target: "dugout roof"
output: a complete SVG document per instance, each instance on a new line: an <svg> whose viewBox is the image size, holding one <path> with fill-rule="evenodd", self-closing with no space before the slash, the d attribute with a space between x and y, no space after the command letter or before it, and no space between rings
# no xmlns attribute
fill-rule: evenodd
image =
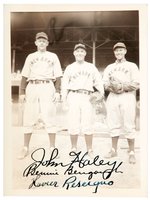
<svg viewBox="0 0 150 200"><path fill-rule="evenodd" d="M69 12L11 12L11 39L12 71L16 71L18 69L22 69L23 64L26 56L30 53L36 50L34 43L35 34L40 31L44 31L48 34L50 43L48 49L49 50L56 53L59 57L63 70L69 64L75 60L72 54L74 46L77 42L82 42L86 44L88 48L87 61L94 62L99 69L103 70L106 66L114 61L114 58L112 48L115 43L119 41L125 42L128 49L127 57L129 60L139 64L139 14L137 10L133 11L97 11Z"/></svg>

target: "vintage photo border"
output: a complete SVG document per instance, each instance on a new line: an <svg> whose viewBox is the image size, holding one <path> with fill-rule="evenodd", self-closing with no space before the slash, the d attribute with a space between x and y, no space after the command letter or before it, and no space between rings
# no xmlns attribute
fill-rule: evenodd
<svg viewBox="0 0 150 200"><path fill-rule="evenodd" d="M141 119L145 119L140 121L140 128L142 133L144 137L141 141L141 153L142 157L141 168L141 190L129 190L124 191L117 189L114 191L109 191L109 196L124 196L125 194L131 196L138 196L138 197L146 195L147 185L147 150L148 148L147 143L148 135L147 137L148 132L147 127L148 123L147 118L148 113L147 106L148 108L147 95L147 81L148 68L147 70L148 65L147 60L148 60L147 49L148 44L147 43L148 38L147 33L148 22L147 21L147 5L88 5L52 5L49 7L45 5L5 5L4 8L4 67L5 65L4 72L4 187L6 195L35 195L32 191L30 192L26 190L20 191L12 191L12 164L11 160L12 146L12 140L13 134L11 128L12 124L11 113L11 79L11 68L8 66L11 66L10 35L10 13L20 11L20 12L39 11L45 12L47 11L51 12L52 11L93 11L122 10L139 10L139 50L140 54L139 58L139 62L141 78L140 93ZM108 196L107 190L102 190L102 196ZM68 195L67 191L65 192L61 191L59 195ZM36 191L36 194L45 195L42 191ZM47 190L46 195L51 195ZM100 10L98 10L98 6L99 6ZM71 195L70 191L69 195Z"/></svg>

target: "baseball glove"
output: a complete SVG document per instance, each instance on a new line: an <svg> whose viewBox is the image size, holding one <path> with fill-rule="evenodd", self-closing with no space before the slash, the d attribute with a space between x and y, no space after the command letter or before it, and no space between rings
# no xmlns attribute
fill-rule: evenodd
<svg viewBox="0 0 150 200"><path fill-rule="evenodd" d="M123 85L124 91L133 91L138 89L139 87L139 83L135 82L124 82Z"/></svg>
<svg viewBox="0 0 150 200"><path fill-rule="evenodd" d="M96 104L100 104L103 100L104 98L102 94L99 92L97 91L93 93L90 95L90 100L91 104L96 105Z"/></svg>
<svg viewBox="0 0 150 200"><path fill-rule="evenodd" d="M123 92L123 85L121 81L115 77L110 77L109 82L110 80L110 86L109 84L110 91L114 93L119 94Z"/></svg>

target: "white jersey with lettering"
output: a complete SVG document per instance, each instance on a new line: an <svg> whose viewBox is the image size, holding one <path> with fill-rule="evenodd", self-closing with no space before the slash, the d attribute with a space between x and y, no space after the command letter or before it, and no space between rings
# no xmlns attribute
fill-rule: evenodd
<svg viewBox="0 0 150 200"><path fill-rule="evenodd" d="M68 66L65 71L63 76L62 95L65 96L66 96L68 91L71 90L77 90L81 89L93 92L94 91L93 87L94 87L102 94L104 94L103 82L102 81L101 75L95 66L91 63L84 61L84 63L80 64L76 62L73 63Z"/></svg>
<svg viewBox="0 0 150 200"><path fill-rule="evenodd" d="M134 83L135 88L131 91L124 91L123 93L119 94L114 93L110 92L106 102L107 108L107 119L108 125L110 129L111 135L113 137L118 136L123 133L125 133L126 138L131 139L135 138L135 131L136 101L136 91L139 87L139 70L136 64L131 62L125 60L125 59L121 62L116 62L112 64L108 65L104 71L103 78L104 86L110 85L109 84L110 77L118 78L116 79L120 80L120 82L124 83L128 83L129 85Z"/></svg>
<svg viewBox="0 0 150 200"><path fill-rule="evenodd" d="M136 64L125 60L122 61L124 62L118 62L116 61L115 63L108 65L104 72L103 79L104 84L108 83L111 76L112 77L117 78L119 80L123 83L130 82L134 82L139 83L139 72L138 68Z"/></svg>
<svg viewBox="0 0 150 200"><path fill-rule="evenodd" d="M37 51L37 52L32 53L27 56L22 72L22 76L27 77L29 82L29 80L47 80L51 79L54 80L58 77L60 77L62 76L62 72L60 63L58 58L56 54L51 52L45 51L47 52L41 52Z"/></svg>

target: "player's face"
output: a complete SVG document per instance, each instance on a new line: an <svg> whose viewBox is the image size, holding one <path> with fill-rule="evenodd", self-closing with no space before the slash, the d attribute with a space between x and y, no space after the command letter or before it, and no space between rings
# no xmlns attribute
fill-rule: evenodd
<svg viewBox="0 0 150 200"><path fill-rule="evenodd" d="M48 45L49 44L47 40L43 38L40 38L35 41L35 45L36 45L38 50L41 51L45 51Z"/></svg>
<svg viewBox="0 0 150 200"><path fill-rule="evenodd" d="M117 60L121 60L125 58L125 55L127 51L125 48L117 48L114 50L114 54Z"/></svg>
<svg viewBox="0 0 150 200"><path fill-rule="evenodd" d="M84 61L86 55L86 51L83 49L82 48L78 48L78 49L74 51L75 60L78 62L80 62Z"/></svg>

